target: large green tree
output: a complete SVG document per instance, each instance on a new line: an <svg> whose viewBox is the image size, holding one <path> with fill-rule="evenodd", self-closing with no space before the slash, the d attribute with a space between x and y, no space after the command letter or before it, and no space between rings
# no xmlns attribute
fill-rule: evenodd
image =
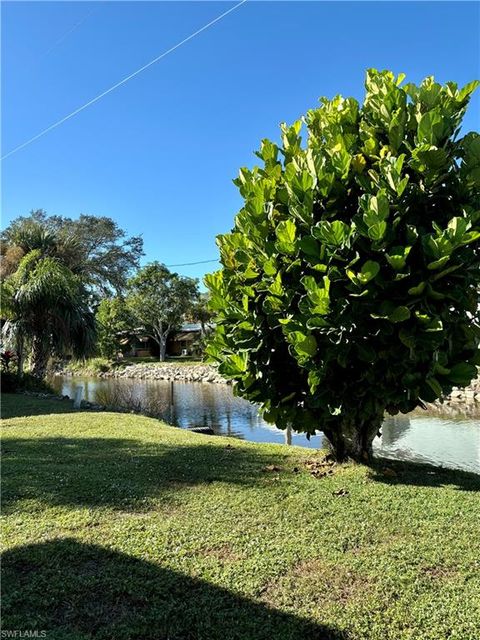
<svg viewBox="0 0 480 640"><path fill-rule="evenodd" d="M136 268L142 252L141 238L126 238L124 233L112 219L83 216L76 220L55 216L48 217L41 209L26 217L17 218L2 233L0 274L3 290L2 310L4 318L8 320L3 331L16 346L19 356L19 373L23 370L24 354L30 351L32 372L40 378L44 375L49 355L68 349L79 357L91 354L95 331L92 309L99 298L109 292L123 290L131 270Z"/></svg>
<svg viewBox="0 0 480 640"><path fill-rule="evenodd" d="M19 355L19 373L23 368L23 358L25 343L29 344L31 353L31 374L41 380L45 377L49 358L53 354L71 350L74 356L83 357L93 353L96 334L93 314L88 304L88 295L80 277L76 275L56 258L43 255L41 249L34 249L22 258L16 271L2 283L2 314L7 321L4 327L5 333L13 337L17 342Z"/></svg>
<svg viewBox="0 0 480 640"><path fill-rule="evenodd" d="M192 311L192 307L198 298L198 285L196 280L169 271L167 267L157 262L154 262L140 269L136 275L129 281L127 299L128 306L133 316L143 328L146 334L156 341L159 346L159 361L165 361L167 339L171 332L180 325L186 314Z"/></svg>
<svg viewBox="0 0 480 640"><path fill-rule="evenodd" d="M366 95L362 105L352 98L321 99L321 105L291 126L281 125L282 144L264 140L258 153L263 166L241 170L236 183L245 202L236 217L233 232L217 237L223 269L206 278L218 326L207 352L220 364L220 372L236 381L235 392L262 405L265 418L283 428L289 425L308 434L323 431L339 457L368 458L385 413L406 412L449 393L453 385L467 385L477 372L479 361L480 207L480 135L474 132L460 135L461 122L476 81L461 89L451 81L442 86L429 77L418 87L387 71L369 70L366 79ZM301 138L303 124L307 126L305 143Z"/></svg>
<svg viewBox="0 0 480 640"><path fill-rule="evenodd" d="M129 276L139 265L139 261L143 253L143 242L140 236L128 237L115 221L108 217L87 215L81 215L76 219L59 216L49 216L42 210L37 210L26 216L15 219L1 234L2 244L2 273L10 272L18 266L18 260L31 250L41 246L44 252L54 256L67 266L77 275L81 276L90 293L99 297L120 292L124 289Z"/></svg>

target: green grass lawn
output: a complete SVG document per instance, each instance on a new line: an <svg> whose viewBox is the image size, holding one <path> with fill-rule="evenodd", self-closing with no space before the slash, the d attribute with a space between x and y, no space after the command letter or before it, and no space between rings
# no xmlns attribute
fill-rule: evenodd
<svg viewBox="0 0 480 640"><path fill-rule="evenodd" d="M353 465L322 466L323 454L300 448L251 444L237 440L188 433L145 417L114 413L72 412L71 403L5 395L3 407L3 629L46 630L48 640L124 639L139 640L307 640L480 640L480 476L413 465L380 464L374 469Z"/></svg>

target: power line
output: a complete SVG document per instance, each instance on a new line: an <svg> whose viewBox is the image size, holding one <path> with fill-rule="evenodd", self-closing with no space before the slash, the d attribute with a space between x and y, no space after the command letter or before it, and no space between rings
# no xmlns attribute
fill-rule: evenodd
<svg viewBox="0 0 480 640"><path fill-rule="evenodd" d="M74 24L65 32L46 50L38 56L38 60L41 60L49 54L60 44L72 33L86 21L87 19L101 8L100 6L96 6L83 16L79 21Z"/></svg>
<svg viewBox="0 0 480 640"><path fill-rule="evenodd" d="M219 259L213 259L211 260L206 260L195 262L176 264L164 265L169 268L174 267L189 266L203 264L215 262L219 262Z"/></svg>
<svg viewBox="0 0 480 640"><path fill-rule="evenodd" d="M28 140L13 149L1 157L1 161L5 159L32 143L44 135L73 117L102 98L127 82L186 43L198 35L247 2L247 0L241 0L240 2L220 15L172 47L121 80L86 103Z"/></svg>

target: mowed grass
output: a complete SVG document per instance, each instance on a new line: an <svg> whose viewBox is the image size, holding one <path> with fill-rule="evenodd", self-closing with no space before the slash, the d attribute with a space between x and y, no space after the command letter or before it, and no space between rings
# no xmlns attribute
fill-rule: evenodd
<svg viewBox="0 0 480 640"><path fill-rule="evenodd" d="M18 396L3 396L3 458L3 629L46 630L48 640L122 639L183 640L306 640L480 640L480 476L419 466L381 463L373 469L351 464L335 466L322 465L324 453L276 445L263 445L190 433L164 425L157 420L128 414L72 412L71 404Z"/></svg>

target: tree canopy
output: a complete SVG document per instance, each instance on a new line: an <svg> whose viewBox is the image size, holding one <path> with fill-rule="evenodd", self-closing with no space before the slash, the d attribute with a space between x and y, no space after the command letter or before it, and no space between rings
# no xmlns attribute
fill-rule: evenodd
<svg viewBox="0 0 480 640"><path fill-rule="evenodd" d="M99 296L120 292L124 289L129 276L139 265L139 261L143 253L143 239L139 236L127 237L125 233L112 218L87 215L81 215L76 219L59 216L49 216L42 210L37 210L26 216L15 219L2 233L2 262L4 272L13 272L18 265L18 259L32 250L41 247L43 251L58 258L76 274L80 276L91 292Z"/></svg>
<svg viewBox="0 0 480 640"><path fill-rule="evenodd" d="M217 326L207 351L225 375L236 381L235 392L262 405L265 418L282 428L289 425L308 434L323 430L339 457L367 458L385 413L405 412L450 392L453 385L467 385L477 372L480 334L478 309L480 217L480 134L473 132L460 135L461 121L478 81L461 88L451 81L442 86L429 76L420 85L402 84L404 77L371 69L366 75L366 94L362 105L352 98L321 98L320 106L292 125L281 124L281 145L265 139L257 153L263 165L252 169L242 168L235 182L244 201L231 232L217 237L223 269L206 277Z"/></svg>

